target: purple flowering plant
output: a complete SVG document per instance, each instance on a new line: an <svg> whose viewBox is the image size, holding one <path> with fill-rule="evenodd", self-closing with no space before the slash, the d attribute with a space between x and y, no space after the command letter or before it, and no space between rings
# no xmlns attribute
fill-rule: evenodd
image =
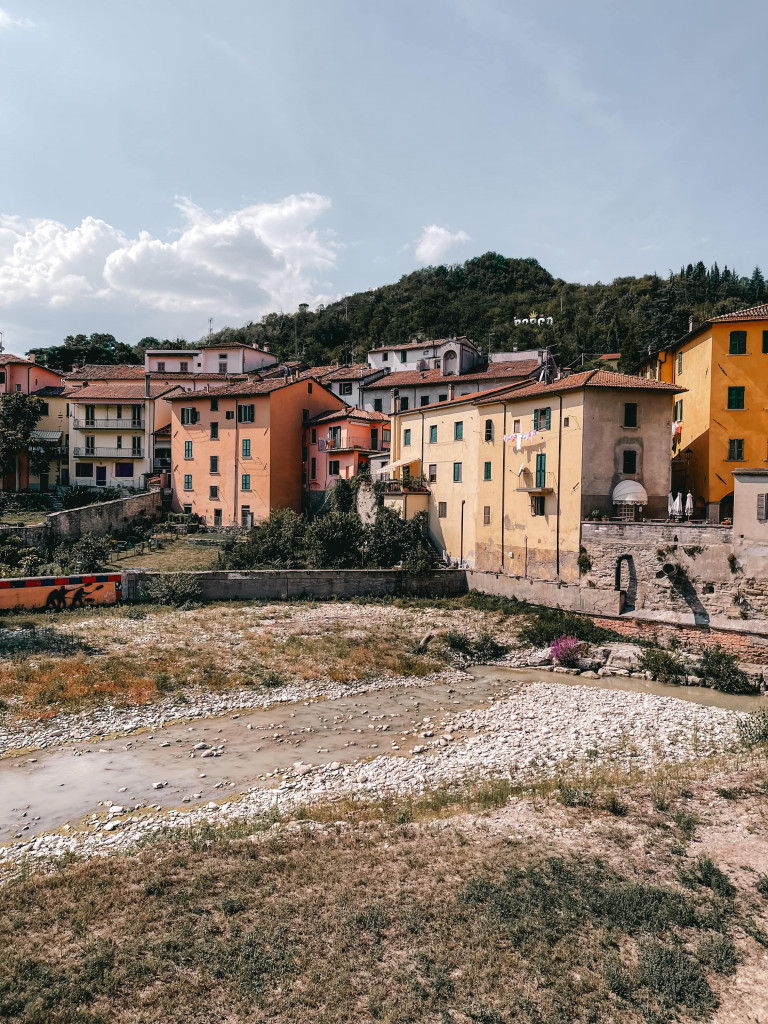
<svg viewBox="0 0 768 1024"><path fill-rule="evenodd" d="M554 639L551 644L550 650L554 662L559 665L565 667L575 667L578 661L579 653L580 641L575 637L563 635Z"/></svg>

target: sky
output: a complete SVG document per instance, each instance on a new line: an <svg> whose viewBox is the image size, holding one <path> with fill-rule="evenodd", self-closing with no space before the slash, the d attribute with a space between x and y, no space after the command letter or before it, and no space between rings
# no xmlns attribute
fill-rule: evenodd
<svg viewBox="0 0 768 1024"><path fill-rule="evenodd" d="M59 343L67 334L105 332L131 344L145 337L199 339L211 327L238 326L274 310L290 311L391 282L421 266L457 262L492 250L511 257L534 257L557 277L586 283L716 260L748 275L757 263L766 271L768 133L764 127L768 82L764 52L768 5L758 2L571 0L24 0L0 0L0 324L6 352Z"/></svg>

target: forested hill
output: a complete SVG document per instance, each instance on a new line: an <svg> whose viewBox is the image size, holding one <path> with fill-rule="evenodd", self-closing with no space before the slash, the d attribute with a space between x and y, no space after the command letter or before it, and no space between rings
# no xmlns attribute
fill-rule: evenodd
<svg viewBox="0 0 768 1024"><path fill-rule="evenodd" d="M257 323L225 328L202 341L216 345L230 340L268 348L282 358L302 358L308 365L362 359L369 348L406 342L418 335L431 338L465 334L484 349L509 350L515 343L519 349L551 345L561 365L575 364L603 353L621 351L623 366L628 369L649 346L654 350L685 333L692 312L701 319L767 301L768 290L759 267L748 277L740 277L732 268L692 264L664 278L654 274L616 279L610 284L585 285L568 283L551 275L534 259L509 259L493 252L460 264L426 268L402 277L397 283L354 294L313 311L304 305L296 312L267 314ZM80 339L90 362L115 362L108 351L99 354L82 335L64 341L69 357L77 360ZM554 318L554 326L535 329L526 325L513 326L515 318L527 318L531 313ZM35 351L39 360L64 369L62 346ZM140 361L145 348L162 342L148 337L131 349L131 361ZM112 340L124 360L127 347ZM91 338L110 339L108 334Z"/></svg>

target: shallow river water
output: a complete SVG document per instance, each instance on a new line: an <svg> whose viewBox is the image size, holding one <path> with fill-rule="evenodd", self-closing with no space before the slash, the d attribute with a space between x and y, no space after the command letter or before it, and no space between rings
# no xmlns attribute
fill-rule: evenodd
<svg viewBox="0 0 768 1024"><path fill-rule="evenodd" d="M433 717L436 732L441 721L463 710L483 707L522 684L537 681L661 695L741 711L763 707L765 698L727 696L702 687L673 687L641 679L609 677L596 680L533 669L475 666L467 677L448 683L380 690L327 700L275 705L269 708L168 726L154 733L137 733L100 743L78 743L0 760L0 843L58 828L116 804L127 808L188 806L258 786L275 786L273 775L299 762L311 765L348 762L384 754L404 757L418 743ZM222 751L221 756L204 756L197 744Z"/></svg>

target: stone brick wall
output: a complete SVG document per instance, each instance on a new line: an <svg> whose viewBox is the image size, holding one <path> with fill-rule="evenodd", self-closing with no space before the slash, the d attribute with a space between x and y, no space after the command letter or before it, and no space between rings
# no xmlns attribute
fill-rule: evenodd
<svg viewBox="0 0 768 1024"><path fill-rule="evenodd" d="M439 597L459 595L467 591L467 578L465 570L447 569L424 576L411 576L398 570L283 570L213 571L193 573L201 585L203 599L207 601L224 600L268 600L348 598L358 596L414 596ZM124 590L127 600L142 599L144 582L155 574L127 572L125 576Z"/></svg>
<svg viewBox="0 0 768 1024"><path fill-rule="evenodd" d="M750 618L764 619L768 613L768 580L749 575L733 556L731 528L712 525L698 526L655 524L618 524L584 523L582 535L582 547L592 567L582 575L581 586L597 590L611 590L616 587L617 567L620 563L620 588L624 595L624 610L687 615L693 615L696 624L707 625L712 618L738 620ZM671 579L661 570L664 564L672 565L676 570Z"/></svg>
<svg viewBox="0 0 768 1024"><path fill-rule="evenodd" d="M38 525L20 527L22 526L10 526L0 527L0 545L4 538L12 536L19 537L27 547L46 547L49 542L50 536L50 531L46 522Z"/></svg>
<svg viewBox="0 0 768 1024"><path fill-rule="evenodd" d="M466 570L469 588L483 593L528 601L529 603L589 614L617 615L621 612L619 592L606 589L595 589L554 581L509 576L504 574L474 570Z"/></svg>
<svg viewBox="0 0 768 1024"><path fill-rule="evenodd" d="M707 627L681 626L628 618L595 618L596 623L621 634L630 639L639 639L665 646L674 638L684 649L696 654L705 646L719 645L732 654L736 655L740 661L758 664L768 664L768 636L734 632Z"/></svg>
<svg viewBox="0 0 768 1024"><path fill-rule="evenodd" d="M160 518L162 505L162 491L154 490L106 502L50 514L46 517L48 526L53 534L55 544L67 540L75 540L87 533L103 536L123 530L130 526L138 516L143 514L153 522Z"/></svg>

